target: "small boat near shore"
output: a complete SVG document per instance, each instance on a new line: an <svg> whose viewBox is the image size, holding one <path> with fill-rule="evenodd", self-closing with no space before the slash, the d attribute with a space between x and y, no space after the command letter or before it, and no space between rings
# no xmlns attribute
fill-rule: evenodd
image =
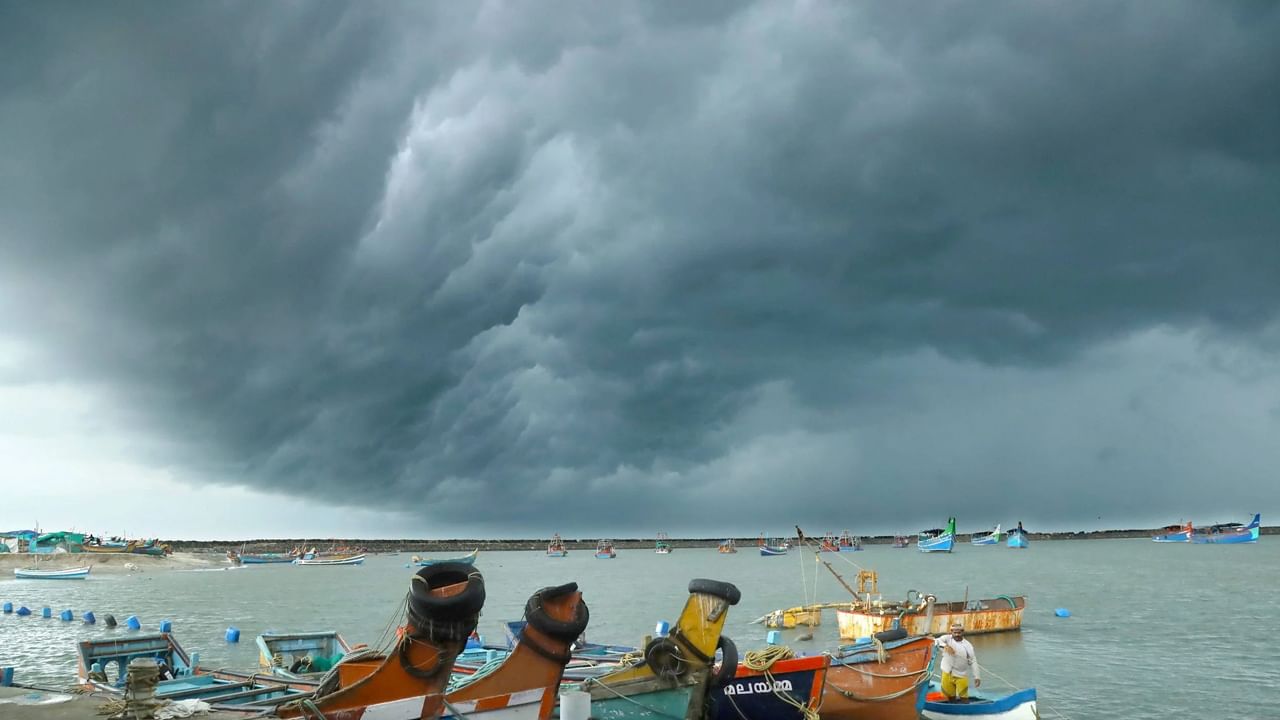
<svg viewBox="0 0 1280 720"><path fill-rule="evenodd" d="M15 578L20 579L67 580L87 579L91 571L90 566L59 569L48 569L28 568L14 569Z"/></svg>
<svg viewBox="0 0 1280 720"><path fill-rule="evenodd" d="M365 559L365 554L342 557L316 557L308 559L304 557L295 558L292 562L296 565L305 566L340 566L359 565L363 563Z"/></svg>
<svg viewBox="0 0 1280 720"><path fill-rule="evenodd" d="M422 567L426 567L437 564L446 563L461 563L473 566L478 556L478 547L476 549L464 555L450 558L423 558L416 555L411 558L411 564Z"/></svg>
<svg viewBox="0 0 1280 720"><path fill-rule="evenodd" d="M314 632L289 633L264 632L255 639L259 652L259 666L277 676L292 679L320 678L354 649L335 630Z"/></svg>
<svg viewBox="0 0 1280 720"><path fill-rule="evenodd" d="M947 701L936 681L931 681L921 713L921 717L931 720L949 720L953 718L959 718L983 720L1039 720L1036 690L1032 688L1024 689L1000 696L984 691L969 690L968 702Z"/></svg>
<svg viewBox="0 0 1280 720"><path fill-rule="evenodd" d="M655 546L655 554L670 554L672 550L668 535L664 532L659 532Z"/></svg>

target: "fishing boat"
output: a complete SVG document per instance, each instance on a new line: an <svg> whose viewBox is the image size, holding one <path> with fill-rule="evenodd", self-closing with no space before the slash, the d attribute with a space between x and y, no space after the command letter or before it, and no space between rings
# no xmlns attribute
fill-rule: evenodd
<svg viewBox="0 0 1280 720"><path fill-rule="evenodd" d="M736 542L731 538L729 538L724 540L719 544L717 549L719 554L737 554Z"/></svg>
<svg viewBox="0 0 1280 720"><path fill-rule="evenodd" d="M548 545L546 553L548 557L567 557L568 551L561 538L558 534L554 534Z"/></svg>
<svg viewBox="0 0 1280 720"><path fill-rule="evenodd" d="M723 683L713 686L709 695L707 720L804 720L810 717L816 717L821 705L831 658L825 654L807 657L795 657L788 647L775 646L767 650L747 653L747 663L739 664L733 677Z"/></svg>
<svg viewBox="0 0 1280 720"><path fill-rule="evenodd" d="M297 556L290 553L246 553L240 552L235 554L238 559L240 564L281 564L293 562Z"/></svg>
<svg viewBox="0 0 1280 720"><path fill-rule="evenodd" d="M288 700L307 696L317 688L315 681L291 680L264 675L221 670L206 670L198 667L198 655L187 653L168 632L120 638L83 641L77 645L78 683L87 690L104 692L117 696L124 695L129 662L139 658L154 660L159 666L161 677L155 688L156 697L165 700L197 699L210 704L215 709L261 712Z"/></svg>
<svg viewBox="0 0 1280 720"><path fill-rule="evenodd" d="M328 673L312 697L285 703L276 709L277 716L287 718L326 718L330 720L358 720L362 717L395 720L438 717L444 708L444 695L455 658L462 652L470 635L474 631L485 600L484 579L470 564L443 563L419 569L411 581L409 595L402 611L404 622L398 630L393 649L383 653L368 650L347 655Z"/></svg>
<svg viewBox="0 0 1280 720"><path fill-rule="evenodd" d="M918 549L922 552L943 552L950 553L953 549L956 530L956 518L950 517L946 528L938 528L922 531L919 535L917 543Z"/></svg>
<svg viewBox="0 0 1280 720"><path fill-rule="evenodd" d="M473 565L478 556L478 548L464 555L450 558L423 558L416 555L411 558L411 563L418 566L425 567L437 564L446 563L461 563L469 565Z"/></svg>
<svg viewBox="0 0 1280 720"><path fill-rule="evenodd" d="M1023 612L1026 606L1026 596L1002 595L992 598L939 602L931 595L924 595L910 590L905 601L888 600L869 594L862 594L860 599L845 607L835 609L841 639L848 640L872 636L899 626L911 635L934 635L946 633L953 623L961 623L968 635L1020 630Z"/></svg>
<svg viewBox="0 0 1280 720"><path fill-rule="evenodd" d="M291 679L320 678L354 649L335 631L292 633L278 633L269 631L257 636L256 643L259 650L259 665L274 675Z"/></svg>
<svg viewBox="0 0 1280 720"><path fill-rule="evenodd" d="M695 578L688 585L689 596L680 615L669 634L654 638L647 643L637 661L633 661L608 674L563 687L590 693L592 718L702 718L707 683L721 684L736 675L738 665L731 641L721 635L729 607L738 604L741 592L730 583ZM712 661L718 649L723 650L724 660L712 676Z"/></svg>
<svg viewBox="0 0 1280 720"><path fill-rule="evenodd" d="M1163 534L1152 536L1153 542L1168 543L1173 543L1178 542L1189 543L1194 530L1192 523L1188 521L1180 525L1165 526Z"/></svg>
<svg viewBox="0 0 1280 720"><path fill-rule="evenodd" d="M908 637L904 631L897 629L851 645L843 646L832 652L821 703L821 717L825 720L918 720L918 715L933 667L936 646L932 637Z"/></svg>
<svg viewBox="0 0 1280 720"><path fill-rule="evenodd" d="M364 554L342 557L316 557L309 559L302 557L294 558L293 563L297 565L308 566L336 566L359 565L363 563L365 559Z"/></svg>
<svg viewBox="0 0 1280 720"><path fill-rule="evenodd" d="M837 541L837 547L840 552L854 552L863 550L861 538L855 537L851 535L850 531L844 529Z"/></svg>
<svg viewBox="0 0 1280 720"><path fill-rule="evenodd" d="M895 535L892 545L893 548L908 548L910 545L910 537L903 535Z"/></svg>
<svg viewBox="0 0 1280 720"><path fill-rule="evenodd" d="M1242 525L1238 523L1230 523L1215 525L1204 528L1196 528L1191 537L1191 542L1197 544L1230 544L1253 543L1258 541L1260 534L1260 514L1255 514L1249 525Z"/></svg>
<svg viewBox="0 0 1280 720"><path fill-rule="evenodd" d="M789 550L789 545L781 539L776 539L770 540L761 535L758 539L757 543L761 556L778 556L787 554Z"/></svg>
<svg viewBox="0 0 1280 720"><path fill-rule="evenodd" d="M1006 543L1007 547L1017 549L1025 549L1029 548L1029 537L1027 532L1022 526L1020 521L1017 527L1009 531Z"/></svg>
<svg viewBox="0 0 1280 720"><path fill-rule="evenodd" d="M936 681L931 681L920 716L929 720L949 720L953 718L964 718L968 720L1039 720L1041 716L1038 712L1036 690L1032 688L1024 689L1003 695L994 695L985 691L980 692L970 688L967 702L948 702Z"/></svg>
<svg viewBox="0 0 1280 720"><path fill-rule="evenodd" d="M668 535L663 532L659 532L655 547L655 554L671 554L672 547L670 544Z"/></svg>
<svg viewBox="0 0 1280 720"><path fill-rule="evenodd" d="M976 534L971 538L971 544L975 546L992 546L1001 544L1001 525L997 524L992 532Z"/></svg>
<svg viewBox="0 0 1280 720"><path fill-rule="evenodd" d="M616 552L614 548L612 540L602 539L597 542L597 547L595 551L595 558L600 559L611 559L616 557Z"/></svg>
<svg viewBox="0 0 1280 720"><path fill-rule="evenodd" d="M30 568L14 569L15 578L22 579L67 580L84 579L88 577L91 571L90 565L76 568L54 569L46 569Z"/></svg>
<svg viewBox="0 0 1280 720"><path fill-rule="evenodd" d="M815 604L775 610L762 618L765 626L769 628L790 629L801 626L808 627L813 627L821 624L822 609L846 606L848 603L828 603L824 604Z"/></svg>
<svg viewBox="0 0 1280 720"><path fill-rule="evenodd" d="M824 533L824 535L819 545L819 552L839 552L839 547L837 543L835 535L831 532Z"/></svg>
<svg viewBox="0 0 1280 720"><path fill-rule="evenodd" d="M88 543L80 545L80 551L85 553L96 554L113 554L132 553L137 544L134 540L124 544L100 544Z"/></svg>

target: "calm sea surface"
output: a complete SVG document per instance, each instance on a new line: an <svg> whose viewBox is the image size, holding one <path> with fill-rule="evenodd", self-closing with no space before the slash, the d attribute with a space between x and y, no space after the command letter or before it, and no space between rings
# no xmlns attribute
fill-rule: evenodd
<svg viewBox="0 0 1280 720"><path fill-rule="evenodd" d="M971 637L983 666L984 690L1000 689L1003 680L1038 688L1044 718L1280 718L1280 540L1265 537L1257 546L1162 545L1143 540L1041 541L1026 550L963 546L950 556L873 545L861 553L822 556L852 583L857 571L849 560L879 572L881 593L901 599L910 588L933 593L941 600L1024 594L1029 598L1021 633ZM78 618L84 610L114 614L120 622L135 613L148 631L167 618L187 651L200 652L202 666L251 667L256 663L255 635L264 630L294 631L337 629L350 641L375 644L393 621L408 586L410 553L376 557L357 567L258 566L232 570L156 571L71 582L0 580L0 599L33 608L36 617L0 616L0 666L16 666L19 681L61 685L74 679L74 643L86 638L128 634L128 630L83 625ZM813 600L832 602L848 596L810 552L765 558L747 546L735 555L720 555L713 549L678 549L664 557L645 550L621 550L615 560L597 560L586 550L558 560L533 552L482 552L477 566L485 575L488 597L479 629L489 642L502 640L501 621L520 618L526 598L539 587L576 580L591 608L589 639L634 645L662 619L673 620L682 605L688 579L702 577L732 582L742 590L743 601L731 611L726 630L742 651L764 646L766 628L750 622L774 609ZM834 614L828 613L812 641L796 641L797 632L784 631L784 640L799 652L814 653L838 644ZM223 633L230 624L241 629L241 643L226 644ZM60 622L56 614L68 608L76 612L76 622ZM43 606L52 607L54 620L37 617ZM1058 607L1070 608L1072 618L1054 617Z"/></svg>

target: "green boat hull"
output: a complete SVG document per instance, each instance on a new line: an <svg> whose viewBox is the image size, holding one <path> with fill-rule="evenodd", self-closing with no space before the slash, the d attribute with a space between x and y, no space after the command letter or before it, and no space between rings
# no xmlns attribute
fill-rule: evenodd
<svg viewBox="0 0 1280 720"><path fill-rule="evenodd" d="M682 719L686 717L695 686L690 684L676 687L651 691L625 697L612 697L602 698L600 690L596 689L592 694L591 715L592 720L665 720Z"/></svg>

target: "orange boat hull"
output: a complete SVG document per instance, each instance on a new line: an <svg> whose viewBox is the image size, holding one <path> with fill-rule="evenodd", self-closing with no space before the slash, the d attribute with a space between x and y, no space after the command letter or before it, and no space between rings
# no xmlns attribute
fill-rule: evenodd
<svg viewBox="0 0 1280 720"><path fill-rule="evenodd" d="M834 659L828 670L820 713L823 720L919 720L918 705L929 678L935 647L931 637L919 637L886 649L887 657L884 662L878 662L875 649L862 651L850 658ZM861 662L845 662L849 660L865 660Z"/></svg>

